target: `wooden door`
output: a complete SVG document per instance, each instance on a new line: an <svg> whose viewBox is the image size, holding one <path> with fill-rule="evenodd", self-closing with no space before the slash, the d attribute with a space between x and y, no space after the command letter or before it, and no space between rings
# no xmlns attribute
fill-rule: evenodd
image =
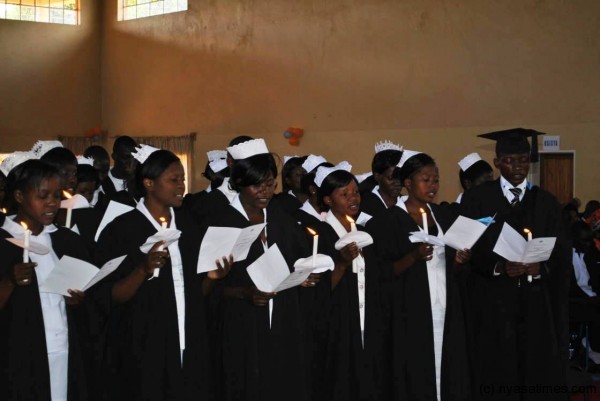
<svg viewBox="0 0 600 401"><path fill-rule="evenodd" d="M555 195L561 204L565 204L573 198L574 188L574 153L540 153L540 187L550 192Z"/></svg>

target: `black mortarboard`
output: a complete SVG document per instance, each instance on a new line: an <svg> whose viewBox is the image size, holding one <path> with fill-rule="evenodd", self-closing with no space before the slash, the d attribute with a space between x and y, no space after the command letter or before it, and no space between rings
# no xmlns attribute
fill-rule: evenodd
<svg viewBox="0 0 600 401"><path fill-rule="evenodd" d="M480 137L496 141L496 155L507 154L530 153L532 162L538 162L538 155L537 136L545 134L531 129L517 128L510 129L478 135ZM531 147L528 141L529 136L532 138L532 142Z"/></svg>

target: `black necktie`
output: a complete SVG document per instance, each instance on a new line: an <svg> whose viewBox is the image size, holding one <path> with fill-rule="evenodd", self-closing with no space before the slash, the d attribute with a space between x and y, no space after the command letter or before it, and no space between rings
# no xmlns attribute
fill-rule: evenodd
<svg viewBox="0 0 600 401"><path fill-rule="evenodd" d="M522 191L520 188L509 188L509 190L514 196L514 198L510 201L511 205L515 205L518 201L519 202L520 195Z"/></svg>

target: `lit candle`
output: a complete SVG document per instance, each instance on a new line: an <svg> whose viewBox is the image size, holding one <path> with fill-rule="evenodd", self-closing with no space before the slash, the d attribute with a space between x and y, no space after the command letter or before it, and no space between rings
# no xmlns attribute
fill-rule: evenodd
<svg viewBox="0 0 600 401"><path fill-rule="evenodd" d="M351 227L350 231L353 232L357 231L356 225L355 222L350 216L346 215L346 220L350 222Z"/></svg>
<svg viewBox="0 0 600 401"><path fill-rule="evenodd" d="M526 228L523 230L527 235L527 241L531 241L532 239L532 231ZM532 277L533 276L529 275L527 277L528 282L531 283L532 281Z"/></svg>
<svg viewBox="0 0 600 401"><path fill-rule="evenodd" d="M316 264L316 260L318 249L318 242L319 236L315 231L310 228L307 227L307 229L313 236L313 245L312 264L313 268L314 268Z"/></svg>
<svg viewBox="0 0 600 401"><path fill-rule="evenodd" d="M21 224L25 231L24 234L24 242L23 259L23 263L28 263L29 261L29 256L30 236L31 232L28 228L27 224L24 222L19 223Z"/></svg>
<svg viewBox="0 0 600 401"><path fill-rule="evenodd" d="M166 230L167 228L167 222L165 218L164 217L160 217L159 219L161 222L161 230ZM158 277L159 277L160 270L159 268L155 268L153 272L153 278ZM163 245L159 246L158 251L161 251L161 253L164 249Z"/></svg>
<svg viewBox="0 0 600 401"><path fill-rule="evenodd" d="M65 225L65 227L70 228L71 224L72 214L72 205L68 205L67 210ZM69 192L65 191L63 191L63 195L66 199L70 199L73 197L72 196Z"/></svg>
<svg viewBox="0 0 600 401"><path fill-rule="evenodd" d="M350 222L351 227L350 231L352 232L356 232L357 230L355 222L350 216L346 215L346 219ZM358 273L358 262L356 257L352 262L352 269L353 273Z"/></svg>
<svg viewBox="0 0 600 401"><path fill-rule="evenodd" d="M426 211L422 208L420 208L420 210L422 218L422 226L425 233L428 234L428 222L427 215Z"/></svg>
<svg viewBox="0 0 600 401"><path fill-rule="evenodd" d="M0 211L4 214L8 213L7 212L6 208L1 208Z"/></svg>

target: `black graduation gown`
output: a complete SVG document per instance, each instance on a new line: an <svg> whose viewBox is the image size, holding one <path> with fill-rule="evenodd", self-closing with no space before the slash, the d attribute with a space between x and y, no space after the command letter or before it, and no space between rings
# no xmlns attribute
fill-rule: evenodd
<svg viewBox="0 0 600 401"><path fill-rule="evenodd" d="M418 261L399 276L394 277L392 264L419 245L409 241L410 232L418 231L418 227L409 214L399 207L393 207L367 223L367 229L374 238L375 251L380 261L382 273L386 279L390 280L391 285L385 287L389 292L392 323L394 400L436 400L436 377L432 314L426 261ZM446 246L446 309L443 338L440 393L443 401L464 400L471 400L464 325L464 321L458 287L452 269L455 252ZM437 205L431 204L433 214L444 232L448 229L453 222L453 218Z"/></svg>
<svg viewBox="0 0 600 401"><path fill-rule="evenodd" d="M563 400L567 398L565 394L534 391L507 395L498 393L501 386L565 385L568 354L568 302L569 274L572 269L571 248L564 231L560 206L552 195L536 187L526 190L522 201L512 207L502 193L500 180L488 182L465 193L461 202L462 215L475 219L495 215L496 222L490 226L472 250L471 271L467 294L473 331L469 335L472 341L473 359L474 390L494 391L494 394L477 393L481 400ZM557 237L556 245L549 261L542 264L540 279L534 279L530 285L526 277L510 278L504 274L495 277L493 273L496 262L504 260L492 251L505 221L519 233L528 227L535 237Z"/></svg>
<svg viewBox="0 0 600 401"><path fill-rule="evenodd" d="M159 277L144 281L133 298L125 304L113 305L110 317L105 364L110 373L108 377L110 390L108 400L196 400L209 398L212 393L211 371L209 367L210 359L206 328L206 301L202 293L202 281L205 275L196 273L200 241L199 230L183 212L176 211L175 218L177 227L182 233L178 243L182 259L185 290L185 330L186 346L181 366L176 302L170 260L161 268ZM152 235L156 233L156 229L141 212L135 209L117 218L106 227L99 238L97 259L99 265L121 255L128 255L117 270L107 278L106 287L130 274L146 256L138 248Z"/></svg>
<svg viewBox="0 0 600 401"><path fill-rule="evenodd" d="M219 391L223 400L242 401L307 400L307 395L305 385L306 379L299 300L299 288L295 287L278 293L274 298L272 326L269 330L269 306L255 306L248 300L220 296L217 315L220 319L218 327L222 341L220 365L222 381ZM296 259L307 256L310 252L306 239L298 226L289 215L270 205L267 209L267 240L269 247L276 243L291 270ZM245 269L265 252L259 237L252 245L245 261L234 262L232 269L227 276L218 282L214 293L221 295L226 287L250 287L255 286ZM232 206L228 206L220 215L211 217L207 225L214 226L244 228L252 224Z"/></svg>
<svg viewBox="0 0 600 401"><path fill-rule="evenodd" d="M390 331L383 304L381 286L381 273L377 265L372 262L375 258L369 253L373 251L372 245L363 249L366 261L365 274L365 298L364 347L361 337L357 274L352 272L352 268L348 268L332 293L328 310L329 318L327 356L325 377L327 381L324 400L389 400L391 392L391 376L389 348ZM326 222L322 222L319 227L319 252L331 256L335 263L340 259L340 253L334 246L339 237L333 228ZM362 230L361 226L356 227Z"/></svg>
<svg viewBox="0 0 600 401"><path fill-rule="evenodd" d="M386 206L378 196L371 191L368 192L361 195L361 201L360 208L361 212L365 213L373 217L374 217L387 210Z"/></svg>
<svg viewBox="0 0 600 401"><path fill-rule="evenodd" d="M182 207L198 225L203 225L206 223L206 219L213 215L221 213L229 204L230 202L226 195L218 189L214 189L205 195L195 194L186 202L185 201Z"/></svg>
<svg viewBox="0 0 600 401"><path fill-rule="evenodd" d="M282 210L291 215L294 216L295 212L301 207L302 207L302 203L297 197L290 194L286 192L282 192L275 195L272 200L273 203L278 205Z"/></svg>
<svg viewBox="0 0 600 401"><path fill-rule="evenodd" d="M124 204L135 207L136 206L136 202L132 194L131 194L126 190L117 191L111 179L107 176L105 180L101 183L102 189L98 195L98 200L94 208L98 210L103 214L109 204L111 200Z"/></svg>
<svg viewBox="0 0 600 401"><path fill-rule="evenodd" d="M35 269L29 286L15 286L11 296L4 308L0 312L0 399L7 401L25 400L30 401L51 401L50 378L43 317ZM85 334L82 315L86 310L83 305L72 307L66 306L69 337L68 401L85 401L89 399L86 383L85 366L82 344ZM53 249L59 259L65 255L84 260L89 260L89 256L78 235L63 227L59 227L58 231L50 234ZM7 277L14 265L22 262L23 250L4 239L12 236L0 228L0 277Z"/></svg>

